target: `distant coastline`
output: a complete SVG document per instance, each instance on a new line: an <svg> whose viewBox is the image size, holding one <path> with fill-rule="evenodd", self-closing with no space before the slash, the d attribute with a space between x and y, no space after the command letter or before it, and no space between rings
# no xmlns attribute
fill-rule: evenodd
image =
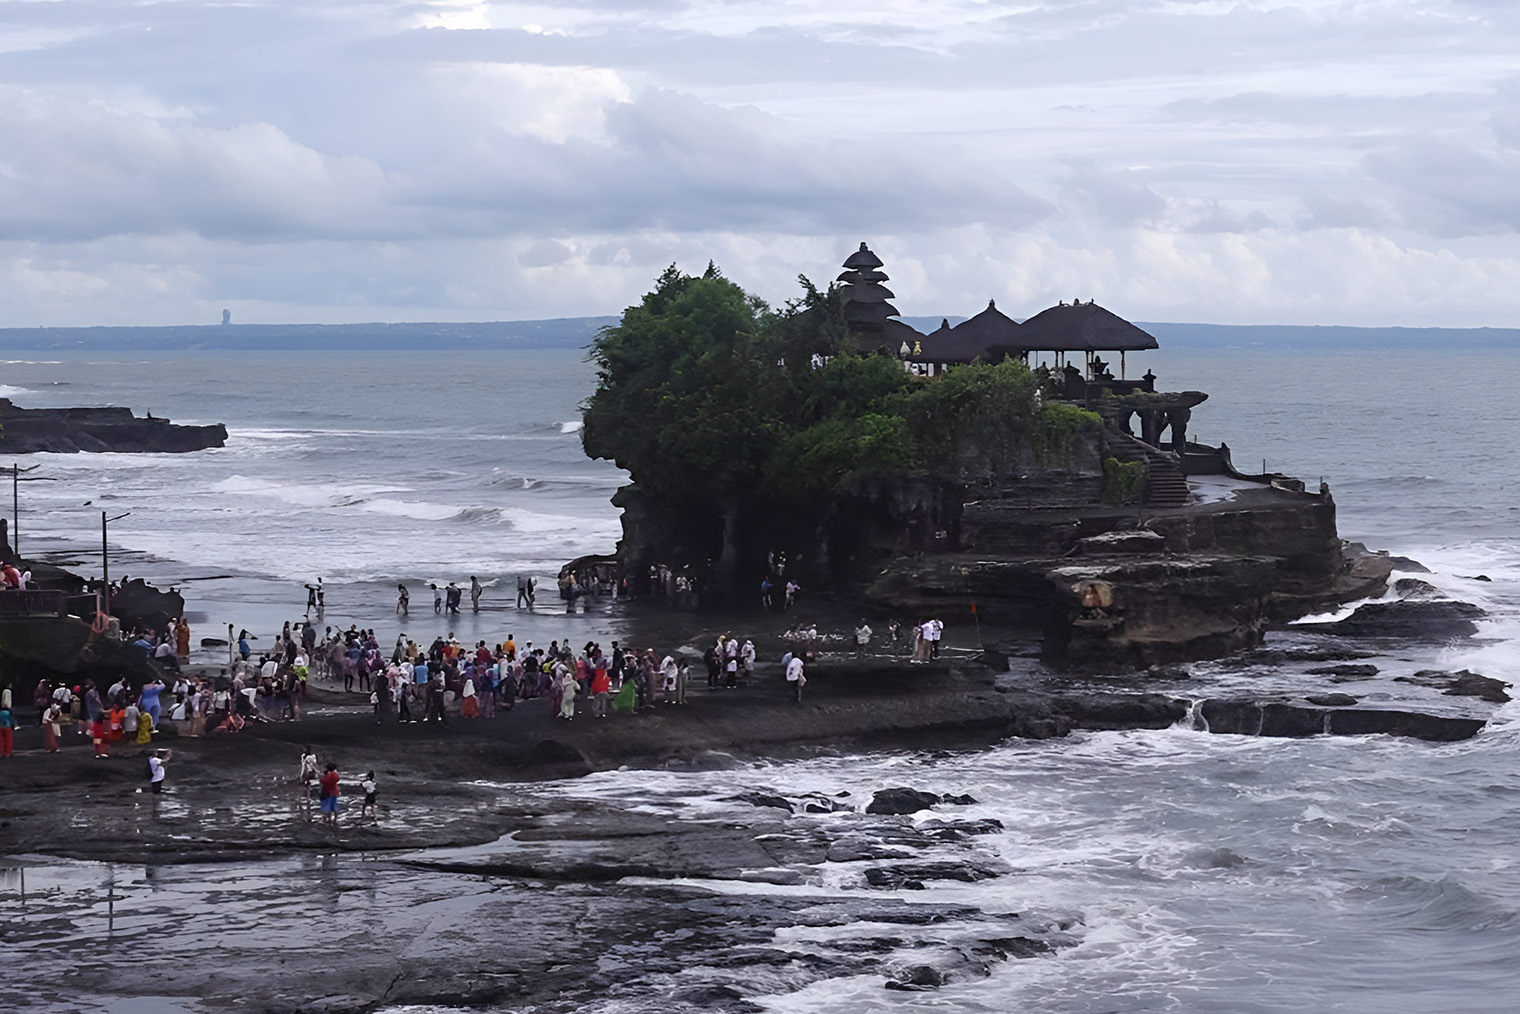
<svg viewBox="0 0 1520 1014"><path fill-rule="evenodd" d="M320 324L259 324L0 328L0 351L376 350L577 349L588 347L597 330L618 320L614 315L517 321ZM1165 347L1174 349L1259 348L1266 350L1380 350L1520 349L1520 328L1425 328L1136 322L1159 339ZM903 317L914 328L933 330L941 317Z"/></svg>

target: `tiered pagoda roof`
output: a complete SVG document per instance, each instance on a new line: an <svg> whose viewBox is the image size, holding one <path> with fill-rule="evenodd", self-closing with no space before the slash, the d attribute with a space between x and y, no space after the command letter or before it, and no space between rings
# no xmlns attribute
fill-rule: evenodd
<svg viewBox="0 0 1520 1014"><path fill-rule="evenodd" d="M843 263L845 270L837 278L844 316L851 331L857 333L857 342L863 349L881 346L892 348L901 340L917 340L921 334L896 318L899 312L890 301L895 294L883 284L890 277L880 270L884 263L862 242L858 251L851 254Z"/></svg>

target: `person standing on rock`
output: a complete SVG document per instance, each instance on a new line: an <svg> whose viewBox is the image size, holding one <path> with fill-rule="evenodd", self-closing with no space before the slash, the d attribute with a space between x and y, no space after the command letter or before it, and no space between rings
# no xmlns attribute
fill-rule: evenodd
<svg viewBox="0 0 1520 1014"><path fill-rule="evenodd" d="M709 645L703 654L703 659L707 669L707 684L709 689L716 689L718 685L722 640L721 635L715 644Z"/></svg>
<svg viewBox="0 0 1520 1014"><path fill-rule="evenodd" d="M724 687L728 689L736 688L738 676L740 647L738 640L730 635L725 635L726 639L723 646L724 676Z"/></svg>
<svg viewBox="0 0 1520 1014"><path fill-rule="evenodd" d="M367 815L372 819L377 819L376 797L377 793L377 784L374 771L368 771L360 785L364 795L361 807L361 817Z"/></svg>
<svg viewBox="0 0 1520 1014"><path fill-rule="evenodd" d="M896 618L891 618L888 624L888 632L890 640L892 654L894 658L900 655L901 635L901 626Z"/></svg>
<svg viewBox="0 0 1520 1014"><path fill-rule="evenodd" d="M140 697L140 710L151 715L155 729L161 726L161 695L165 687L161 679L156 678L144 685Z"/></svg>
<svg viewBox="0 0 1520 1014"><path fill-rule="evenodd" d="M320 779L320 792L321 796L320 805L323 823L331 825L336 831L339 798L340 794L340 779L337 767L334 763L329 763Z"/></svg>
<svg viewBox="0 0 1520 1014"><path fill-rule="evenodd" d="M61 705L55 700L51 700L44 711L42 719L45 753L56 753L59 749L59 737L61 733L62 717L63 712Z"/></svg>
<svg viewBox="0 0 1520 1014"><path fill-rule="evenodd" d="M310 805L313 793L313 788L319 777L319 764L315 752L310 745L304 747L299 761L298 778L303 809L310 820Z"/></svg>
<svg viewBox="0 0 1520 1014"><path fill-rule="evenodd" d="M560 717L572 722L575 712L575 700L579 686L574 677L574 672L567 666L564 666L560 677Z"/></svg>
<svg viewBox="0 0 1520 1014"><path fill-rule="evenodd" d="M930 657L937 660L940 656L940 646L944 625L943 621L936 619L931 619L926 624L926 635L929 642Z"/></svg>
<svg viewBox="0 0 1520 1014"><path fill-rule="evenodd" d="M101 697L94 681L89 679L85 684L84 711L89 724L95 759L108 757L105 742L106 737L105 710Z"/></svg>
<svg viewBox="0 0 1520 1014"><path fill-rule="evenodd" d="M592 715L596 718L602 718L606 716L608 703L611 695L611 679L606 666L598 666L593 668L590 682L590 693L592 704Z"/></svg>
<svg viewBox="0 0 1520 1014"><path fill-rule="evenodd" d="M166 774L166 765L172 756L172 751L160 748L148 759L150 793L161 794Z"/></svg>
<svg viewBox="0 0 1520 1014"><path fill-rule="evenodd" d="M864 617L854 630L855 652L856 659L862 659L867 651L873 633Z"/></svg>
<svg viewBox="0 0 1520 1014"><path fill-rule="evenodd" d="M444 695L445 691L443 673L439 672L431 675L428 681L426 691L427 695L424 722L429 722L435 719L441 724L447 725L446 719Z"/></svg>
<svg viewBox="0 0 1520 1014"><path fill-rule="evenodd" d="M9 758L13 756L14 746L14 733L16 725L16 721L8 702L0 702L0 758Z"/></svg>
<svg viewBox="0 0 1520 1014"><path fill-rule="evenodd" d="M786 668L786 679L793 691L795 702L800 704L802 699L802 690L806 683L803 659L799 656L793 656Z"/></svg>

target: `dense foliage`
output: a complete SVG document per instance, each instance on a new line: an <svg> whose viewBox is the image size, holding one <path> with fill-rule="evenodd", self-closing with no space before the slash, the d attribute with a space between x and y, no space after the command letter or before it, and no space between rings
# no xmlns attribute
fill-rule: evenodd
<svg viewBox="0 0 1520 1014"><path fill-rule="evenodd" d="M803 279L803 294L776 311L709 267L699 278L668 268L651 292L596 338L591 355L599 370L599 386L585 406L584 447L591 456L611 459L631 473L640 487L653 495L704 500L720 511L755 497L774 503L818 503L861 479L949 471L968 445L1010 456L1027 449L1042 465L1062 458L1079 429L1097 426L1097 417L1068 405L1042 401L1037 378L1019 362L956 367L933 379L914 377L889 355L855 355L832 291L821 292Z"/></svg>
<svg viewBox="0 0 1520 1014"><path fill-rule="evenodd" d="M1102 500L1105 504L1122 505L1138 503L1144 488L1145 471L1144 466L1140 461L1122 461L1113 457L1106 457L1103 463L1104 473L1103 477Z"/></svg>

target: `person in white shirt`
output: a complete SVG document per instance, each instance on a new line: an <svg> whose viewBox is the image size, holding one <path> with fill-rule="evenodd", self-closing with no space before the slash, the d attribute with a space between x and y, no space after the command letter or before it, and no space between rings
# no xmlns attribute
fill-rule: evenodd
<svg viewBox="0 0 1520 1014"><path fill-rule="evenodd" d="M729 637L725 643L723 652L724 662L724 688L735 688L737 684L739 661L739 644L736 639Z"/></svg>
<svg viewBox="0 0 1520 1014"><path fill-rule="evenodd" d="M855 655L857 659L862 658L869 644L873 632L863 617L854 631L854 637L856 646Z"/></svg>
<svg viewBox="0 0 1520 1014"><path fill-rule="evenodd" d="M367 814L372 818L377 818L376 802L377 782L373 771L369 771L361 781L360 786L364 794L360 814L361 818Z"/></svg>
<svg viewBox="0 0 1520 1014"><path fill-rule="evenodd" d="M805 685L804 664L801 658L794 656L787 665L786 672L786 679L791 685L793 689L795 702L800 703L802 696L802 689Z"/></svg>
<svg viewBox="0 0 1520 1014"><path fill-rule="evenodd" d="M943 621L934 618L926 623L926 634L930 649L930 658L939 658L939 648L944 626Z"/></svg>
<svg viewBox="0 0 1520 1014"><path fill-rule="evenodd" d="M161 793L166 773L165 765L172 756L172 751L165 749L158 749L148 760L150 788L151 792L157 794Z"/></svg>
<svg viewBox="0 0 1520 1014"><path fill-rule="evenodd" d="M660 664L665 700L667 704L685 704L685 677L673 656L666 654Z"/></svg>

